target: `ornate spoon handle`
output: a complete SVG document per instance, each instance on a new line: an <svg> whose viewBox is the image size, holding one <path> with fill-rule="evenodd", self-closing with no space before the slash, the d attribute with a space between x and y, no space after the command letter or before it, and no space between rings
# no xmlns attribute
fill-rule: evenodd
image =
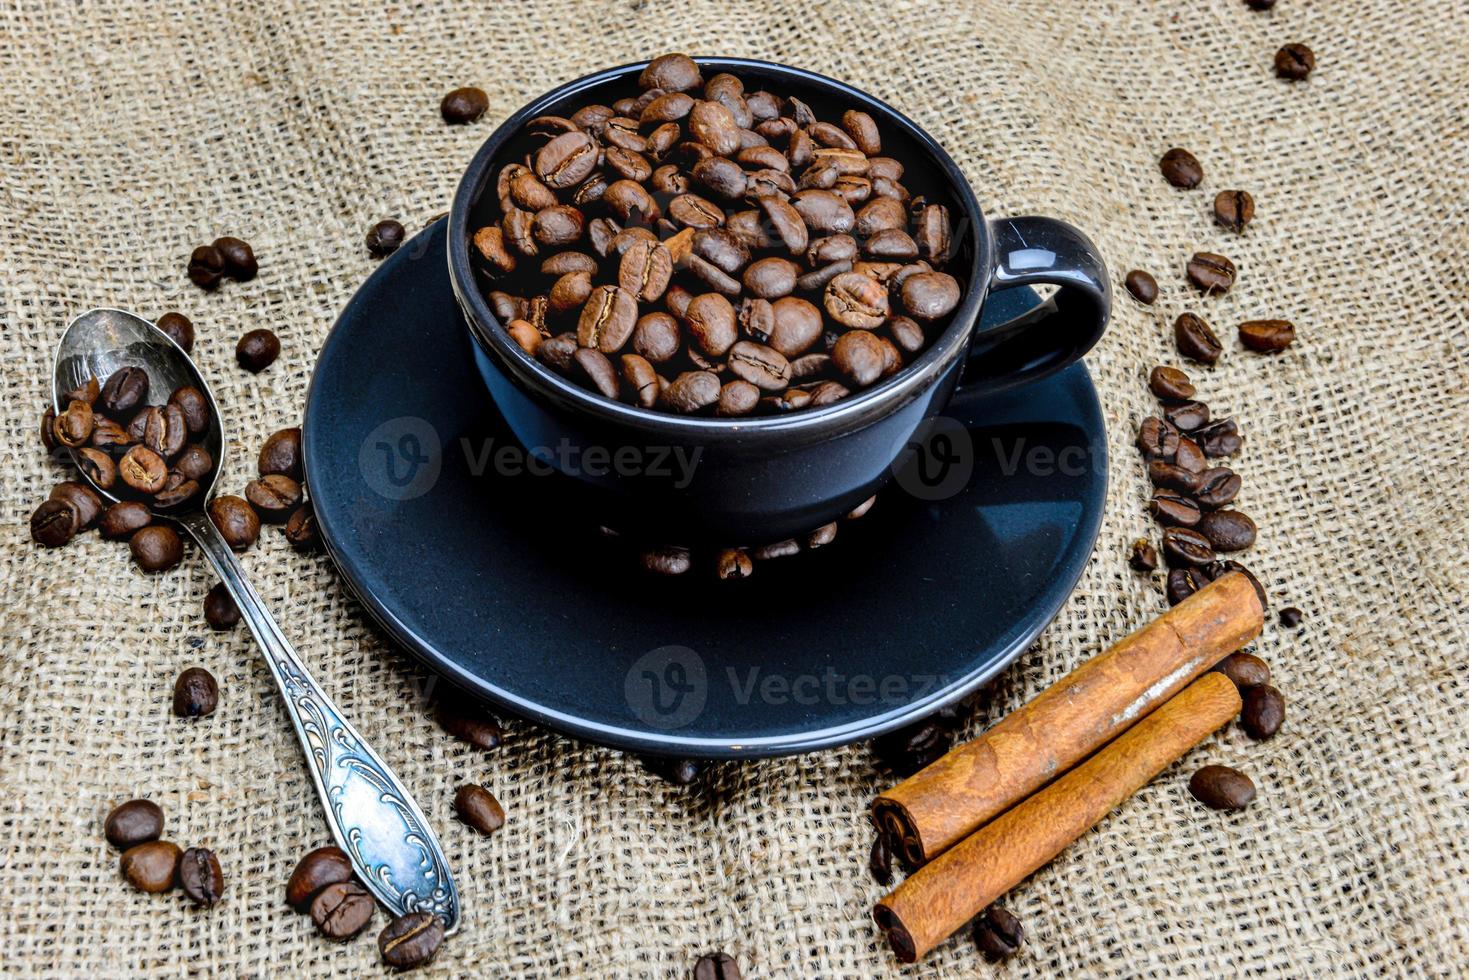
<svg viewBox="0 0 1469 980"><path fill-rule="evenodd" d="M241 566L210 520L203 514L180 515L179 521L199 545L230 592L265 655L301 743L334 839L351 857L359 878L394 915L423 910L437 914L451 933L456 928L460 911L457 890L441 849L421 810L390 768L376 754L312 678L245 577Z"/></svg>

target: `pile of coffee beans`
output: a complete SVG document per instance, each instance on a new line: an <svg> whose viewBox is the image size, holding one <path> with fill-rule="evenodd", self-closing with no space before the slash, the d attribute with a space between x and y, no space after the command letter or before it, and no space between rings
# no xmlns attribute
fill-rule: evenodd
<svg viewBox="0 0 1469 980"><path fill-rule="evenodd" d="M225 885L221 867L216 855L208 848L192 847L182 851L176 844L161 839L165 820L163 810L156 804L146 799L133 799L116 806L105 819L104 834L110 844L121 851L120 870L125 880L136 889L148 893L162 893L179 886L196 907L213 907L222 897Z"/></svg>
<svg viewBox="0 0 1469 980"><path fill-rule="evenodd" d="M546 366L611 399L672 412L730 417L824 406L887 378L918 354L961 301L962 283L942 269L954 255L952 216L946 203L911 195L902 183L904 163L882 153L881 133L871 115L850 109L838 120L821 120L795 95L746 90L739 77L722 73L705 80L697 64L680 53L656 58L640 76L641 91L606 105L584 105L569 117L543 116L527 124L537 149L503 166L496 177L500 220L477 230L471 244L492 287L488 297L496 316L516 343Z"/></svg>
<svg viewBox="0 0 1469 980"><path fill-rule="evenodd" d="M324 846L308 852L295 866L286 884L285 897L287 904L299 913L308 914L320 934L335 941L345 941L362 932L373 919L376 909L375 899L357 878L348 855L337 846ZM408 969L427 964L437 952L444 937L443 922L427 912L414 912L392 919L381 932L378 939L380 954L387 965L400 969Z"/></svg>

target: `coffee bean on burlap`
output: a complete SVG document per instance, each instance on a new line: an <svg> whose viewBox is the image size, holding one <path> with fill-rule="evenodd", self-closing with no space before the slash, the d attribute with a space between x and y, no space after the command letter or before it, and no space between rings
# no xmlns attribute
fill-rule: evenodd
<svg viewBox="0 0 1469 980"><path fill-rule="evenodd" d="M64 501L72 505L77 514L77 533L87 530L97 523L102 512L102 500L92 488L75 481L63 481L52 488L48 499Z"/></svg>
<svg viewBox="0 0 1469 980"><path fill-rule="evenodd" d="M1161 460L1167 462L1175 459L1182 436L1178 428L1171 423L1155 416L1149 416L1141 423L1135 443L1139 451L1146 460Z"/></svg>
<svg viewBox="0 0 1469 980"><path fill-rule="evenodd" d="M126 849L142 843L159 839L163 831L165 819L162 809L154 802L143 799L133 799L120 804L108 813L104 825L104 834L109 843L120 849Z"/></svg>
<svg viewBox="0 0 1469 980"><path fill-rule="evenodd" d="M149 893L160 893L170 890L176 882L177 872L182 853L176 845L168 841L152 840L129 847L120 857L120 870L127 882L138 890Z"/></svg>
<svg viewBox="0 0 1469 980"><path fill-rule="evenodd" d="M205 620L211 628L218 631L230 629L241 621L241 613L228 590L223 583L216 583L206 594L203 605Z"/></svg>
<svg viewBox="0 0 1469 980"><path fill-rule="evenodd" d="M180 673L174 685L172 705L174 715L183 718L197 718L211 715L218 706L219 694L217 683L212 675L203 667L190 667Z"/></svg>
<svg viewBox="0 0 1469 980"><path fill-rule="evenodd" d="M1255 786L1248 776L1232 768L1219 765L1208 765L1193 774L1188 785L1189 790L1196 800L1211 809L1232 811L1242 809L1252 801L1256 794Z"/></svg>
<svg viewBox="0 0 1469 980"><path fill-rule="evenodd" d="M318 931L328 939L345 940L359 933L371 922L375 909L375 902L370 892L355 880L330 883L320 890L310 902L309 914Z"/></svg>
<svg viewBox="0 0 1469 980"><path fill-rule="evenodd" d="M675 758L646 756L639 759L646 770L668 783L681 787L693 785L705 771L706 763L700 760L687 758Z"/></svg>
<svg viewBox="0 0 1469 980"><path fill-rule="evenodd" d="M486 93L479 88L466 86L454 89L442 97L440 107L441 115L444 121L452 125L462 125L470 123L480 118L488 107L488 98Z"/></svg>
<svg viewBox="0 0 1469 980"><path fill-rule="evenodd" d="M1314 52L1304 43L1295 42L1284 45L1277 52L1274 58L1274 65L1277 76L1287 80L1296 81L1306 79L1316 66Z"/></svg>
<svg viewBox="0 0 1469 980"><path fill-rule="evenodd" d="M1200 252L1194 254L1187 263L1186 274L1189 281L1198 289L1209 294L1223 294L1228 292L1235 282L1237 271L1233 262L1226 257L1216 253Z"/></svg>
<svg viewBox="0 0 1469 980"><path fill-rule="evenodd" d="M1222 345L1208 324L1200 317L1193 313L1185 312L1176 318L1174 324L1175 343L1180 353L1185 357L1198 362L1211 365L1217 362L1223 351Z"/></svg>
<svg viewBox="0 0 1469 980"><path fill-rule="evenodd" d="M223 253L218 249L210 245L202 245L195 248L191 254L187 264L187 275L192 282L204 289L211 290L217 287L224 277L226 262Z"/></svg>
<svg viewBox="0 0 1469 980"><path fill-rule="evenodd" d="M1007 958L1018 951L1023 942L1024 935L1022 925L1012 913L998 905L991 905L974 920L973 933L976 944L989 961L994 962Z"/></svg>
<svg viewBox="0 0 1469 980"><path fill-rule="evenodd" d="M1157 366L1152 369L1149 379L1149 387L1153 394L1160 399L1171 400L1188 400L1195 397L1197 390L1186 373L1178 369L1166 366Z"/></svg>
<svg viewBox="0 0 1469 980"><path fill-rule="evenodd" d="M146 572L161 572L173 568L181 561L183 549L182 539L170 526L150 524L136 531L129 540L130 552L136 564Z"/></svg>
<svg viewBox="0 0 1469 980"><path fill-rule="evenodd" d="M1258 657L1241 651L1230 654L1218 662L1213 669L1227 676L1242 692L1248 688L1268 684L1271 676L1268 665Z"/></svg>
<svg viewBox="0 0 1469 980"><path fill-rule="evenodd" d="M1254 546L1257 534L1257 528L1253 520L1242 512L1233 510L1217 510L1203 514L1195 528L1210 541L1216 551L1229 552L1244 550Z"/></svg>
<svg viewBox="0 0 1469 980"><path fill-rule="evenodd" d="M505 816L502 806L490 792L482 786L475 784L466 784L459 787L454 798L454 809L460 820L481 833L487 835L499 830L505 824Z"/></svg>
<svg viewBox="0 0 1469 980"><path fill-rule="evenodd" d="M245 499L234 495L219 495L209 501L206 509L209 517L225 542L234 550L244 550L251 546L258 538L260 530L260 518Z"/></svg>
<svg viewBox="0 0 1469 980"><path fill-rule="evenodd" d="M1243 695L1243 705L1240 716L1241 726L1250 737L1257 740L1269 739L1277 733L1283 721L1285 712L1285 701L1280 691L1267 683L1249 688Z"/></svg>
<svg viewBox="0 0 1469 980"><path fill-rule="evenodd" d="M444 937L444 927L442 921L429 912L412 912L394 919L380 933L378 943L380 954L385 964L398 969L409 969L424 965L430 961L438 951Z"/></svg>
<svg viewBox="0 0 1469 980"><path fill-rule="evenodd" d="M1163 537L1163 553L1165 560L1171 568L1194 566L1204 566L1215 560L1216 556L1208 539L1190 527L1176 526L1165 529Z"/></svg>
<svg viewBox="0 0 1469 980"><path fill-rule="evenodd" d="M1214 218L1218 224L1236 233L1242 232L1253 218L1255 207L1253 198L1249 192L1241 190L1223 190L1216 195L1213 207Z"/></svg>
<svg viewBox="0 0 1469 980"><path fill-rule="evenodd" d="M467 695L454 691L446 691L437 697L434 706L435 719L441 728L450 735L477 748L488 750L499 746L504 735L496 719L483 704Z"/></svg>
<svg viewBox="0 0 1469 980"><path fill-rule="evenodd" d="M1242 480L1235 472L1226 467L1215 467L1204 471L1199 487L1194 493L1194 498L1202 508L1213 510L1225 506L1236 498L1242 486Z"/></svg>
<svg viewBox="0 0 1469 980"><path fill-rule="evenodd" d="M371 254L378 257L385 256L397 250L406 238L406 230L400 222L392 219L384 219L371 226L365 236L365 244Z"/></svg>
<svg viewBox="0 0 1469 980"><path fill-rule="evenodd" d="M1256 352L1271 353L1283 350L1295 341L1295 328L1291 322L1283 319L1266 319L1241 322L1238 329L1241 342L1246 348Z"/></svg>
<svg viewBox="0 0 1469 980"><path fill-rule="evenodd" d="M317 548L321 542L319 528L312 503L306 500L293 512L284 525L283 532L288 543L296 551L305 552Z"/></svg>
<svg viewBox="0 0 1469 980"><path fill-rule="evenodd" d="M1150 572L1156 569L1158 564L1158 555L1153 546L1145 539L1138 539L1133 544L1130 551L1129 562L1132 568L1141 572Z"/></svg>
<svg viewBox="0 0 1469 980"><path fill-rule="evenodd" d="M219 251L224 260L224 275L241 282L252 280L258 274L258 262L252 247L248 242L234 236L223 236L213 241L212 246Z"/></svg>
<svg viewBox="0 0 1469 980"><path fill-rule="evenodd" d="M1298 627L1301 623L1303 619L1303 612L1298 608L1293 606L1280 609L1279 620L1281 626L1285 628L1292 629Z"/></svg>
<svg viewBox="0 0 1469 980"><path fill-rule="evenodd" d="M1207 424L1210 418L1210 410L1207 404L1194 400L1188 400L1169 405L1165 408L1164 417L1182 431L1191 432Z"/></svg>
<svg viewBox="0 0 1469 980"><path fill-rule="evenodd" d="M696 962L693 973L694 980L742 980L742 974L735 960L723 951L701 956Z"/></svg>
<svg viewBox="0 0 1469 980"><path fill-rule="evenodd" d="M322 889L331 884L351 881L355 875L349 856L340 848L329 845L311 850L299 860L288 879L285 892L285 901L298 912L306 911L312 900Z"/></svg>
<svg viewBox="0 0 1469 980"><path fill-rule="evenodd" d="M178 871L179 883L186 896L197 906L207 908L217 904L222 896L224 885L223 873L217 857L213 851L206 848L193 847L184 851L181 857Z"/></svg>
<svg viewBox="0 0 1469 980"><path fill-rule="evenodd" d="M1146 271L1134 269L1128 272L1124 280L1125 287L1134 298L1141 303L1151 306L1157 300L1158 290L1155 278Z"/></svg>
<svg viewBox="0 0 1469 980"><path fill-rule="evenodd" d="M1203 168L1195 156L1188 151L1180 148L1172 148L1165 152L1160 160L1160 168L1166 180L1175 187L1189 189L1196 187L1203 180Z"/></svg>
<svg viewBox="0 0 1469 980"><path fill-rule="evenodd" d="M1159 524L1166 526L1190 527L1197 525L1203 513L1197 502L1185 492L1163 488L1156 491L1150 501L1149 508L1150 513Z"/></svg>
<svg viewBox="0 0 1469 980"><path fill-rule="evenodd" d="M1170 605L1176 605L1208 584L1210 580L1202 569L1191 567L1170 569L1166 584L1166 596Z"/></svg>
<svg viewBox="0 0 1469 980"><path fill-rule="evenodd" d="M259 328L246 332L236 344L236 359L240 366L251 373L260 373L276 360L281 350L280 341L273 331L265 328Z"/></svg>
<svg viewBox="0 0 1469 980"><path fill-rule="evenodd" d="M260 476L272 474L281 474L299 482L302 478L301 431L299 427L291 427L274 432L265 442L258 456L257 471Z"/></svg>
<svg viewBox="0 0 1469 980"><path fill-rule="evenodd" d="M191 353L195 338L195 328L191 321L181 313L169 311L159 317L155 322L155 326L168 337L186 353Z"/></svg>

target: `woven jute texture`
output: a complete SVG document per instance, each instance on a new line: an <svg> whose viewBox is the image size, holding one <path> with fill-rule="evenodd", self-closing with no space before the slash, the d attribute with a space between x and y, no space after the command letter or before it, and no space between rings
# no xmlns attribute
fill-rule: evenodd
<svg viewBox="0 0 1469 980"><path fill-rule="evenodd" d="M1127 545L1149 529L1146 478L1131 445L1137 422L1156 407L1144 384L1151 365L1176 362L1169 324L1185 308L1203 313L1227 343L1220 365L1194 371L1203 396L1246 431L1241 504L1263 528L1249 562L1279 605L1305 610L1299 632L1269 624L1258 645L1290 701L1282 733L1257 745L1232 726L1160 777L1007 898L1028 936L1020 956L991 969L962 935L908 975L1451 975L1469 960L1469 673L1465 625L1469 378L1469 7L1460 0L1281 0L1274 12L1252 13L1241 0L821 4L599 0L490 4L137 0L62 4L13 0L0 6L0 665L0 972L31 975L365 976L382 972L370 935L336 947L282 904L283 882L298 855L328 838L278 698L245 630L211 634L198 611L213 578L196 553L161 577L135 571L122 548L91 535L50 552L28 540L27 515L67 469L44 458L35 435L53 345L70 316L95 305L188 313L200 329L196 351L241 441L221 482L242 488L261 439L300 416L315 353L338 311L374 266L361 241L372 220L395 215L415 230L446 209L460 170L496 121L562 80L671 49L769 58L851 81L912 115L950 149L990 214L1047 213L1072 221L1096 239L1114 273L1152 269L1162 286L1155 309L1119 294L1111 329L1088 360L1106 408L1112 487L1095 556L1059 618L998 684L969 727L973 733L1163 608L1160 583L1126 567ZM271 531L242 560L324 686L395 764L439 829L465 898L465 923L426 974L450 976L688 976L698 953L727 949L750 976L848 976L899 972L872 924L866 804L887 783L865 746L718 769L692 789L663 784L632 758L511 722L500 751L477 753L441 733L428 711L429 675L371 625L322 556L298 557ZM209 912L126 888L100 826L110 806L137 794L164 805L171 840L215 847L229 876L225 901ZM262 260L259 279L205 295L182 274L190 248L223 233L248 237ZM1231 763L1253 774L1261 796L1240 815L1207 812L1186 795L1187 774L1203 762ZM207 665L224 689L221 710L200 724L170 717L171 680L188 664ZM451 794L462 781L482 781L506 804L508 826L487 840L452 821ZM1185 258L1199 248L1226 252L1241 272L1227 297L1203 300L1182 279ZM1299 342L1273 358L1244 351L1233 326L1257 316L1295 320ZM282 360L257 377L234 366L234 338L263 324L282 336ZM485 88L491 108L480 124L451 129L437 115L439 96L462 83ZM1259 217L1242 237L1212 224L1212 194L1230 186L1254 192ZM1169 188L1155 162L1172 145L1190 147L1208 171L1199 191ZM1295 39L1312 45L1320 65L1303 84L1274 78L1272 54Z"/></svg>

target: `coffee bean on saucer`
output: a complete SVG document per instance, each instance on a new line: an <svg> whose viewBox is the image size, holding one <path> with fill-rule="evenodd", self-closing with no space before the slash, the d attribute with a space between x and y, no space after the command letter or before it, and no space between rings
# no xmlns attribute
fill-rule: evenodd
<svg viewBox="0 0 1469 980"><path fill-rule="evenodd" d="M191 353L195 338L195 330L191 321L185 315L175 312L167 312L157 319L154 325L186 353Z"/></svg>
<svg viewBox="0 0 1469 980"><path fill-rule="evenodd" d="M1229 678L1241 692L1249 688L1260 686L1269 683L1271 675L1268 665L1258 657L1241 651L1230 654L1218 662L1213 669Z"/></svg>
<svg viewBox="0 0 1469 980"><path fill-rule="evenodd" d="M211 246L219 251L224 261L224 275L241 282L249 281L257 275L258 263L252 248L249 243L236 237L227 236L216 239Z"/></svg>
<svg viewBox="0 0 1469 980"><path fill-rule="evenodd" d="M398 249L406 238L406 230L400 222L392 219L385 219L374 224L368 231L365 238L366 246L372 255L380 257L390 254Z"/></svg>
<svg viewBox="0 0 1469 980"><path fill-rule="evenodd" d="M1303 619L1303 613L1298 607L1287 607L1280 610L1279 615L1280 626L1290 629L1298 627L1301 623Z"/></svg>
<svg viewBox="0 0 1469 980"><path fill-rule="evenodd" d="M293 549L302 552L314 550L321 542L318 524L315 517L313 505L308 501L301 504L291 515L284 526L283 531L285 538Z"/></svg>
<svg viewBox="0 0 1469 980"><path fill-rule="evenodd" d="M182 853L176 845L167 841L153 840L130 847L120 857L120 868L124 877L134 888L147 893L161 893L169 890L174 886Z"/></svg>
<svg viewBox="0 0 1469 980"><path fill-rule="evenodd" d="M1256 794L1255 786L1248 776L1232 768L1218 765L1210 765L1202 768L1192 775L1188 785L1189 790L1196 800L1211 809L1232 811L1242 809L1252 801Z"/></svg>
<svg viewBox="0 0 1469 980"><path fill-rule="evenodd" d="M1202 514L1196 529L1210 541L1216 551L1229 552L1244 550L1254 546L1258 530L1252 519L1242 512L1233 510L1217 510Z"/></svg>
<svg viewBox="0 0 1469 980"><path fill-rule="evenodd" d="M234 495L221 495L210 500L207 506L208 515L226 543L235 550L245 550L257 540L260 530L260 519L245 499Z"/></svg>
<svg viewBox="0 0 1469 980"><path fill-rule="evenodd" d="M1194 254L1187 263L1186 274L1189 281L1198 289L1208 294L1223 294L1229 291L1235 281L1237 271L1233 262L1226 257L1216 253L1200 252Z"/></svg>
<svg viewBox="0 0 1469 980"><path fill-rule="evenodd" d="M435 718L442 729L452 736L480 749L493 749L500 745L504 733L496 720L479 702L453 691L440 696L435 703Z"/></svg>
<svg viewBox="0 0 1469 980"><path fill-rule="evenodd" d="M1155 278L1146 271L1135 269L1127 273L1124 282L1126 289L1140 303L1151 306L1156 300L1158 293L1158 288Z"/></svg>
<svg viewBox="0 0 1469 980"><path fill-rule="evenodd" d="M324 888L332 884L351 881L355 875L347 852L335 846L325 846L310 851L299 860L288 880L285 894L286 902L298 911L305 911L315 896Z"/></svg>
<svg viewBox="0 0 1469 980"><path fill-rule="evenodd" d="M1315 53L1306 45L1299 42L1286 44L1278 50L1274 58L1274 65L1276 73L1280 78L1293 81L1304 80L1315 68Z"/></svg>
<svg viewBox="0 0 1469 980"><path fill-rule="evenodd" d="M1240 233L1253 219L1255 207L1253 198L1249 192L1241 190L1223 190L1216 195L1213 206L1214 218L1219 225L1233 232Z"/></svg>
<svg viewBox="0 0 1469 980"><path fill-rule="evenodd" d="M1021 923L1012 913L998 905L991 905L974 920L973 934L976 944L989 961L994 962L1007 958L1018 951L1023 942L1024 935Z"/></svg>
<svg viewBox="0 0 1469 980"><path fill-rule="evenodd" d="M150 380L144 370L135 366L126 366L112 373L103 385L99 399L99 409L117 421L125 420L146 403Z"/></svg>
<svg viewBox="0 0 1469 980"><path fill-rule="evenodd" d="M292 515L302 500L301 486L294 480L281 474L269 474L247 484L244 497L254 509L261 520L270 523L283 523Z"/></svg>
<svg viewBox="0 0 1469 980"><path fill-rule="evenodd" d="M1145 539L1137 539L1132 546L1129 561L1131 567L1140 572L1150 572L1156 569L1158 564L1158 555L1153 546Z"/></svg>
<svg viewBox="0 0 1469 980"><path fill-rule="evenodd" d="M484 91L476 87L461 87L448 92L441 100L440 111L445 122L452 125L463 125L473 122L481 117L488 108L488 97Z"/></svg>
<svg viewBox="0 0 1469 980"><path fill-rule="evenodd" d="M65 501L73 506L77 514L76 534L89 529L97 523L102 512L102 499L89 487L75 481L64 481L54 486L49 495L49 499Z"/></svg>
<svg viewBox="0 0 1469 980"><path fill-rule="evenodd" d="M328 939L345 940L359 933L371 922L375 909L375 902L369 891L356 881L342 881L328 884L318 892L309 904L309 914L318 931Z"/></svg>
<svg viewBox="0 0 1469 980"><path fill-rule="evenodd" d="M1267 683L1249 688L1243 694L1243 705L1240 716L1241 726L1252 739L1263 740L1273 737L1279 730L1285 714L1285 701L1280 691Z"/></svg>
<svg viewBox="0 0 1469 980"><path fill-rule="evenodd" d="M242 615L224 583L216 583L205 596L203 607L205 620L211 628L217 631L227 630L239 623Z"/></svg>
<svg viewBox="0 0 1469 980"><path fill-rule="evenodd" d="M192 718L203 717L213 713L218 704L219 695L217 683L212 675L202 667L190 667L181 672L176 680L173 693L172 710L175 715L182 718Z"/></svg>
<svg viewBox="0 0 1469 980"><path fill-rule="evenodd" d="M426 964L433 958L441 944L444 936L444 927L442 921L430 913L421 911L407 914L392 920L379 935L378 944L381 957L386 964L397 969L409 969Z"/></svg>
<svg viewBox="0 0 1469 980"><path fill-rule="evenodd" d="M197 285L207 290L215 289L224 276L226 262L223 252L211 245L202 245L195 248L191 254L187 268L188 278Z"/></svg>
<svg viewBox="0 0 1469 980"><path fill-rule="evenodd" d="M735 960L723 951L701 956L696 962L693 973L694 980L742 980L742 974Z"/></svg>
<svg viewBox="0 0 1469 980"><path fill-rule="evenodd" d="M691 556L687 549L678 547L666 546L646 549L640 555L641 565L646 571L665 576L673 576L685 574L692 566Z"/></svg>
<svg viewBox="0 0 1469 980"><path fill-rule="evenodd" d="M1208 539L1190 527L1174 526L1166 529L1163 536L1163 553L1165 560L1171 568L1191 566L1204 566L1214 561L1216 556Z"/></svg>
<svg viewBox="0 0 1469 980"><path fill-rule="evenodd" d="M274 432L265 442L259 454L256 472L262 477L271 474L281 474L298 482L302 481L302 470L301 431L300 427L291 427Z"/></svg>
<svg viewBox="0 0 1469 980"><path fill-rule="evenodd" d="M1176 188L1189 189L1196 187L1203 180L1203 168L1195 156L1188 151L1180 148L1168 149L1160 160L1160 168L1166 180Z"/></svg>
<svg viewBox="0 0 1469 980"><path fill-rule="evenodd" d="M152 801L141 799L133 799L120 804L110 811L104 822L104 834L108 842L115 847L125 850L138 844L159 839L163 831L165 819L162 809Z"/></svg>
<svg viewBox="0 0 1469 980"><path fill-rule="evenodd" d="M1239 326L1239 336L1243 346L1253 351L1265 353L1279 352L1292 344L1295 338L1295 328L1291 322L1283 319L1267 319L1242 322Z"/></svg>
<svg viewBox="0 0 1469 980"><path fill-rule="evenodd" d="M142 570L149 572L160 572L173 568L181 561L183 549L182 539L170 526L149 524L135 532L129 540L130 551L134 561Z"/></svg>
<svg viewBox="0 0 1469 980"><path fill-rule="evenodd" d="M465 823L482 834L488 835L500 829L505 824L505 814L500 804L492 794L482 786L475 784L466 784L459 787L454 798L454 809L459 818Z"/></svg>
<svg viewBox="0 0 1469 980"><path fill-rule="evenodd" d="M1185 358L1209 365L1216 364L1223 351L1223 347L1209 326L1201 317L1188 311L1176 317L1174 324L1174 332L1177 349Z"/></svg>
<svg viewBox="0 0 1469 980"><path fill-rule="evenodd" d="M198 907L210 908L219 902L224 888L224 878L218 858L212 850L205 848L193 847L183 851L178 868L179 883L186 896Z"/></svg>
<svg viewBox="0 0 1469 980"><path fill-rule="evenodd" d="M257 328L246 333L238 340L236 348L236 358L241 367L253 373L258 373L266 368L276 360L281 350L279 338L270 330L265 328Z"/></svg>

